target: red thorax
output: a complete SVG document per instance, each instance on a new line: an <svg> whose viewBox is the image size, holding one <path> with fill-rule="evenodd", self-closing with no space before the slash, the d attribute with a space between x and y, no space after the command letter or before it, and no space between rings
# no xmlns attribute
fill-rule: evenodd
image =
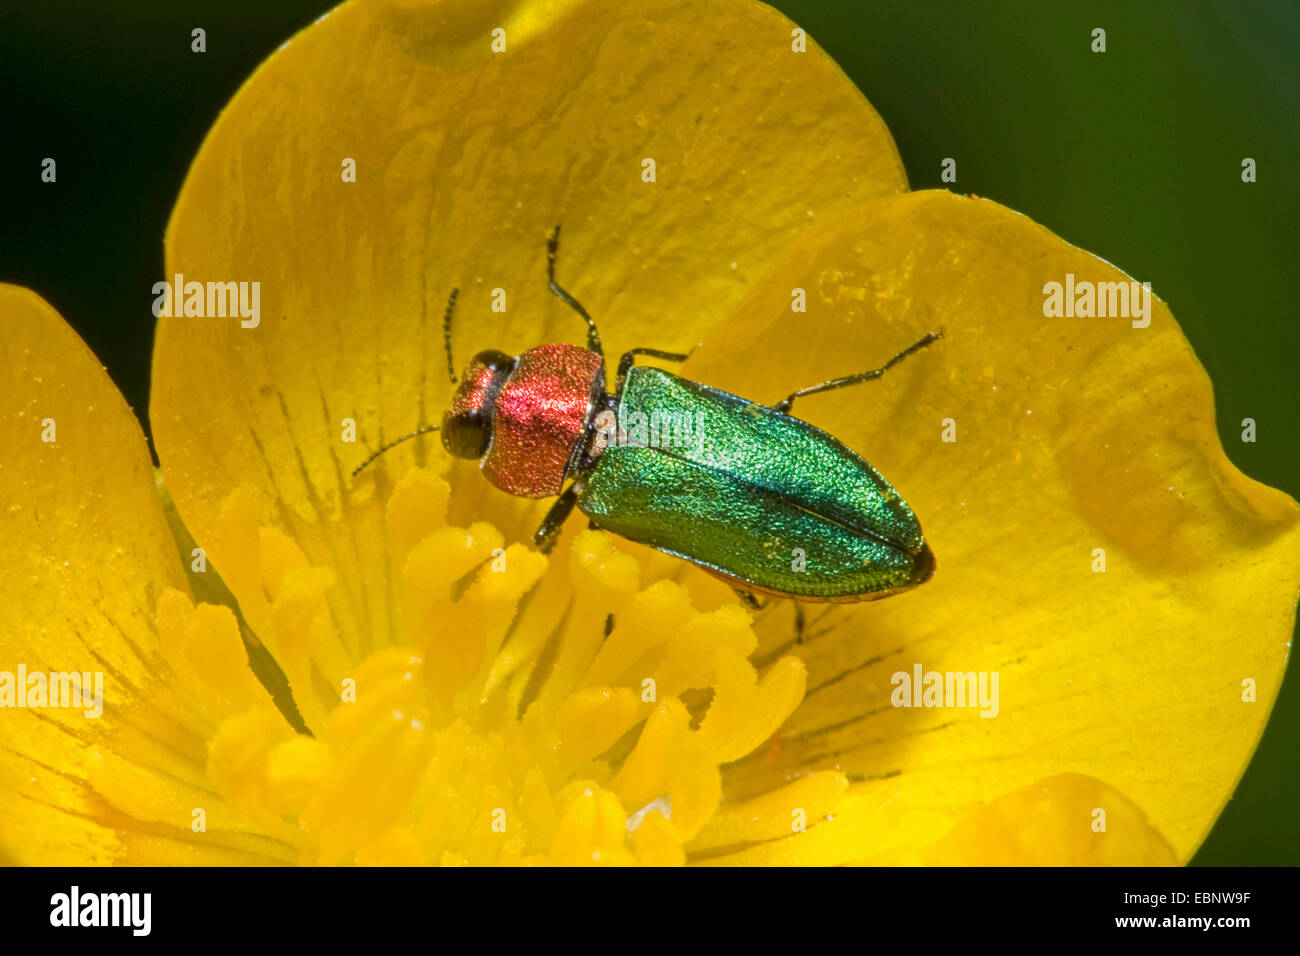
<svg viewBox="0 0 1300 956"><path fill-rule="evenodd" d="M492 409L492 439L479 467L491 483L510 494L536 499L560 494L571 457L587 423L595 399L603 389L603 363L598 353L570 344L546 344L519 354L514 367L497 392L493 375L485 369L470 367L452 408L484 407L496 390Z"/></svg>

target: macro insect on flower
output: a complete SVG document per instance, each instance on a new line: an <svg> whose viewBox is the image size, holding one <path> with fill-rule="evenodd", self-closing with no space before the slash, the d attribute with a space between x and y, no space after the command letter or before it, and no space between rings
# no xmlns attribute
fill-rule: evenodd
<svg viewBox="0 0 1300 956"><path fill-rule="evenodd" d="M873 380L910 354L936 341L942 333L930 333L878 368L802 388L770 407L653 368L634 365L638 355L681 363L690 356L642 347L627 350L619 361L614 392L606 392L604 351L596 323L582 305L556 283L554 272L559 240L558 225L548 243L548 287L583 318L588 327L587 348L561 343L541 345L514 357L496 350L481 351L471 361L440 426L444 449L457 458L478 459L485 477L504 492L531 498L559 496L533 537L536 547L548 554L575 505L596 526L692 562L728 582L750 606L759 604L754 592L811 601L853 602L889 596L931 578L936 563L909 505L873 467L833 437L789 414L795 399ZM693 419L694 445L664 427L655 441L629 436L615 424L637 414L644 421ZM449 376L455 384L449 329L458 291L453 290L443 317ZM427 425L385 445L354 470L354 477L392 445L436 429Z"/></svg>
<svg viewBox="0 0 1300 956"><path fill-rule="evenodd" d="M260 323L165 314L156 322L149 413L159 473L137 419L80 336L36 293L0 284L0 447L0 696L5 671L104 672L103 714L19 706L0 710L0 861L44 865L1167 863L1189 860L1241 777L1284 675L1300 574L1300 510L1289 496L1248 479L1224 456L1209 381L1165 303L1153 295L1149 326L1043 316L1043 284L1071 274L1098 284L1128 277L1008 207L943 191L912 192L888 128L839 67L771 7L737 0L518 0L363 0L344 4L279 48L228 104L193 162L167 229L163 276L261 283ZM880 594L924 569L923 546L941 557L945 573L895 600L817 607L796 647L785 602L752 615L717 577L630 537L696 557L738 528L742 586L791 593L826 571L804 543L756 527L786 513L748 487L686 487L635 416L687 410L702 455L767 427L791 442L814 434L776 407L731 401L780 399L895 479L924 522L925 536L856 460L835 459L879 500L869 528L904 544L881 577L847 585ZM634 365L608 408L600 350L561 346L564 407L528 417L541 391L509 384L577 324L542 284L542 239L565 223L564 276L592 311L612 357L645 345L691 356L682 377ZM448 396L439 353L495 347L464 382L445 434L453 449L481 452L508 495L433 439L404 443L368 474L349 475L374 444L440 420ZM996 720L974 707L895 706L893 678L924 673L1001 675ZM873 386L804 402L808 384L874 366L943 320L944 339ZM548 503L521 493L564 496L564 476L585 481L572 504L614 535L566 522L549 556L533 545ZM527 465L491 459L517 422L547 450ZM745 445L745 477L771 443ZM454 331L440 308L456 287Z"/></svg>

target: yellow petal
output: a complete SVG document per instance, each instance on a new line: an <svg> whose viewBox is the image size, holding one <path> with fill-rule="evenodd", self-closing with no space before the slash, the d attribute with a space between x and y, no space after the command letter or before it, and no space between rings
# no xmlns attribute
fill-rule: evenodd
<svg viewBox="0 0 1300 956"><path fill-rule="evenodd" d="M834 803L833 811L820 820L814 812L815 807L790 807L784 821L786 835L717 855L704 848L704 856L697 861L702 865L785 866L881 865L915 864L922 861L921 851L929 848L951 828L951 821L941 814L911 808L850 790ZM699 840L707 842L707 834L702 833Z"/></svg>
<svg viewBox="0 0 1300 956"><path fill-rule="evenodd" d="M719 811L691 844L691 852L709 851L724 847L781 838L803 830L825 818L849 786L848 781L842 774L826 771L812 774L746 802L728 806Z"/></svg>
<svg viewBox="0 0 1300 956"><path fill-rule="evenodd" d="M926 862L937 865L1078 866L1170 866L1178 863L1173 849L1149 824L1141 809L1102 782L1079 774L1063 774L999 797L963 818L926 856Z"/></svg>
<svg viewBox="0 0 1300 956"><path fill-rule="evenodd" d="M930 192L879 201L794 247L729 323L701 347L701 377L749 397L770 401L808 384L875 367L931 329L944 327L945 337L872 383L797 401L793 411L845 440L879 468L914 508L938 561L936 578L910 593L877 603L813 611L802 655L808 664L808 698L781 731L777 749L727 769L727 793L737 799L768 790L790 770L841 769L864 796L953 820L1004 793L1059 773L1081 773L1106 781L1142 808L1182 861L1191 856L1228 798L1261 734L1284 670L1300 578L1300 509L1288 496L1243 477L1226 458L1217 437L1209 382L1164 303L1154 299L1149 327L1135 328L1129 318L1045 318L1047 282L1127 280L1121 272L996 203ZM924 671L1000 674L998 710L891 707L894 674ZM789 617L768 615L761 629L764 648L789 643ZM790 288L808 289L809 314L790 319ZM957 440L942 440L950 419Z"/></svg>
<svg viewBox="0 0 1300 956"><path fill-rule="evenodd" d="M47 865L287 862L298 856L291 846L265 834L223 799L205 773L205 739L225 712L256 699L271 704L249 671L234 618L222 609L190 606L184 576L155 486L153 471L140 427L94 356L48 304L27 290L0 284L0 393L7 397L0 424L4 457L0 464L0 538L5 576L0 611L0 672L76 672L103 683L98 705L0 709L0 845L15 862Z"/></svg>
<svg viewBox="0 0 1300 956"><path fill-rule="evenodd" d="M416 837L410 830L404 827L397 827L389 830L377 841L358 851L358 864L365 866L424 866L425 860Z"/></svg>

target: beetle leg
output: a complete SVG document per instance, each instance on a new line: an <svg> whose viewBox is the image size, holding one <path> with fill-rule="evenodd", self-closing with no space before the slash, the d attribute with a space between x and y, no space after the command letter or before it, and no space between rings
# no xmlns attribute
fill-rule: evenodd
<svg viewBox="0 0 1300 956"><path fill-rule="evenodd" d="M558 284L555 279L555 266L558 253L560 227L558 223L548 240L548 255L547 264L549 290L576 311L586 321L588 328L587 348L599 354L604 363L604 355L602 341L594 321L582 305Z"/></svg>
<svg viewBox="0 0 1300 956"><path fill-rule="evenodd" d="M546 514L541 525L534 534L534 545L544 554L548 553L553 547L564 522L571 512L576 502L579 486L575 483L562 493Z"/></svg>
<svg viewBox="0 0 1300 956"><path fill-rule="evenodd" d="M757 611L763 610L769 605L770 601L758 599L753 593L732 585L732 589L744 605L750 610ZM795 642L802 645L806 622L805 614L801 603L797 600L791 599L794 609Z"/></svg>
<svg viewBox="0 0 1300 956"><path fill-rule="evenodd" d="M929 333L920 340L902 351L889 360L885 365L877 369L831 380L798 390L772 407L777 411L788 414L795 399L805 396L833 390L881 377L889 369L913 353L933 343L943 336L942 330Z"/></svg>
<svg viewBox="0 0 1300 956"><path fill-rule="evenodd" d="M748 609L756 611L761 610L767 607L767 601L761 601L751 592L733 585L732 589L736 594L740 600Z"/></svg>
<svg viewBox="0 0 1300 956"><path fill-rule="evenodd" d="M615 393L615 397L621 396L626 377L632 366L637 355L642 355L667 361L683 362L687 360L691 353L674 353L648 348L634 348L626 352L621 358L618 366Z"/></svg>

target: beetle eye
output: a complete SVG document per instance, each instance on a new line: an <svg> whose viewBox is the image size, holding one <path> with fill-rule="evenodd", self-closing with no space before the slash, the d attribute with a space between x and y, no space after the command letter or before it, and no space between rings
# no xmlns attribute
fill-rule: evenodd
<svg viewBox="0 0 1300 956"><path fill-rule="evenodd" d="M470 366L479 365L495 373L510 372L514 369L515 359L500 350L486 350L476 354Z"/></svg>
<svg viewBox="0 0 1300 956"><path fill-rule="evenodd" d="M466 459L478 459L484 455L490 443L492 430L490 413L476 410L445 414L441 429L441 437L445 450L453 456Z"/></svg>

